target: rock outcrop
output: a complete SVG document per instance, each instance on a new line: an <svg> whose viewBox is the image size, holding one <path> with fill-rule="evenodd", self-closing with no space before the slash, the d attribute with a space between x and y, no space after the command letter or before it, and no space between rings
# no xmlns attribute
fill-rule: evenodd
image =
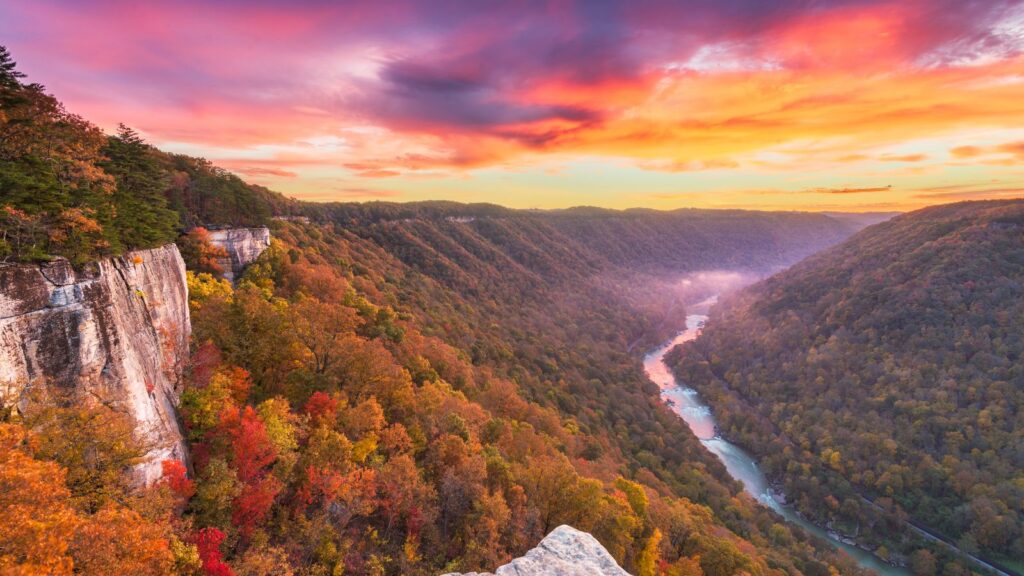
<svg viewBox="0 0 1024 576"><path fill-rule="evenodd" d="M30 387L45 386L70 394L75 401L100 402L125 412L135 420L140 437L152 448L144 461L134 471L138 483L151 483L161 476L161 459L187 459L187 449L176 414L179 381L188 355L190 324L184 262L174 244L155 249L136 251L88 265L78 272L63 258L43 265L0 265L0 396L25 410Z"/></svg>
<svg viewBox="0 0 1024 576"><path fill-rule="evenodd" d="M255 261L259 256L270 244L270 233L268 228L264 227L256 228L235 228L209 231L209 240L212 245L222 248L227 252L228 256L219 262L224 271L224 278L233 282L242 271L245 266Z"/></svg>
<svg viewBox="0 0 1024 576"><path fill-rule="evenodd" d="M444 576L629 576L627 572L621 568L607 550L591 535L563 524L551 532L534 548L524 555L497 569L494 575L487 573L448 574Z"/></svg>

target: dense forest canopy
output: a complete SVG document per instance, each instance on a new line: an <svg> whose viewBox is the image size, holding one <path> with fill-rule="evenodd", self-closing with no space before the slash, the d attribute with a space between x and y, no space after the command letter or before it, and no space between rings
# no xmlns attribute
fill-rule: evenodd
<svg viewBox="0 0 1024 576"><path fill-rule="evenodd" d="M709 399L727 436L754 451L805 514L876 546L890 547L911 535L900 520L905 518L953 540L966 550L1009 562L1024 557L1024 400L1024 200L961 203L924 209L866 229L850 239L724 301L713 310L707 326L695 344L676 351L674 362L680 376Z"/></svg>
<svg viewBox="0 0 1024 576"><path fill-rule="evenodd" d="M146 453L122 413L100 403L50 399L3 400L0 425L0 571L27 574L340 575L427 574L494 567L531 547L550 529L564 522L593 533L624 567L637 575L859 574L856 565L751 500L658 398L629 345L665 338L682 319L674 283L664 279L718 264L761 269L782 266L848 235L851 228L821 215L691 211L668 213L582 209L539 213L447 204L303 205L249 184L203 160L161 153L126 127L111 137L67 111L39 85L25 84L6 51L0 53L0 208L3 260L37 260L63 255L76 263L177 240L187 258L194 349L179 407L191 445L192 464L166 460L163 480L148 488L132 487L124 471ZM192 226L271 225L274 242L234 285L216 278L206 234ZM308 219L274 220L274 215L303 215Z"/></svg>

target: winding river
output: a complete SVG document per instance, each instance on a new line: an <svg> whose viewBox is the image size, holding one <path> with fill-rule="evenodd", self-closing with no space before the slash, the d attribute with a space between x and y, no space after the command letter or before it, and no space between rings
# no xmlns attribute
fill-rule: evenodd
<svg viewBox="0 0 1024 576"><path fill-rule="evenodd" d="M676 414L680 416L705 446L722 461L730 475L743 483L746 491L759 501L775 511L788 521L826 540L852 557L863 567L870 569L883 576L907 576L910 572L902 568L891 566L869 552L841 541L821 528L809 522L797 514L793 508L785 504L773 494L766 478L750 455L740 448L717 436L716 423L708 406L702 403L695 390L678 381L664 361L665 354L675 346L696 338L711 306L717 298L712 297L688 308L693 312L686 317L687 329L668 342L648 354L643 361L648 377L661 388L661 396Z"/></svg>

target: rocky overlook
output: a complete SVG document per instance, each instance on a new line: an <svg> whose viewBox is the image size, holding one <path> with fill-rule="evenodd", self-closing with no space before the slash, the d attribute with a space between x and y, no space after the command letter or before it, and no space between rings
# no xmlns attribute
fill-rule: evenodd
<svg viewBox="0 0 1024 576"><path fill-rule="evenodd" d="M616 562L609 552L591 535L563 524L549 534L535 547L522 556L497 569L493 575L487 573L447 574L443 576L630 576Z"/></svg>
<svg viewBox="0 0 1024 576"><path fill-rule="evenodd" d="M224 278L233 282L246 266L256 260L259 256L270 244L270 233L268 228L263 227L255 228L233 228L217 230L210 230L209 235L210 243L225 250L229 256L221 260L220 264L224 271Z"/></svg>
<svg viewBox="0 0 1024 576"><path fill-rule="evenodd" d="M139 483L151 483L161 475L161 459L186 459L187 450L176 414L178 383L187 358L190 324L184 263L174 244L153 249L136 251L88 265L77 271L63 258L44 264L13 264L0 266L0 396L15 402L23 409L29 386L43 385L71 393L76 400L105 403L127 413L137 422L137 430L153 447L134 472Z"/></svg>

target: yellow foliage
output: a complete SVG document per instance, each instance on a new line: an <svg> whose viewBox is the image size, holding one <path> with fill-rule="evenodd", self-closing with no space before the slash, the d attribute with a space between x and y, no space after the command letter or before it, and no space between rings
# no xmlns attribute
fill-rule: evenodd
<svg viewBox="0 0 1024 576"><path fill-rule="evenodd" d="M193 312L201 308L202 303L212 298L220 298L230 303L233 294L233 289L229 281L215 277L208 273L195 273L187 270L186 274L190 305L192 306Z"/></svg>
<svg viewBox="0 0 1024 576"><path fill-rule="evenodd" d="M656 576L657 565L660 554L659 549L662 537L662 533L656 528L647 540L636 561L636 570L637 576Z"/></svg>
<svg viewBox="0 0 1024 576"><path fill-rule="evenodd" d="M353 444L352 449L352 462L362 464L369 455L376 451L377 447L377 438L375 434L370 434Z"/></svg>

